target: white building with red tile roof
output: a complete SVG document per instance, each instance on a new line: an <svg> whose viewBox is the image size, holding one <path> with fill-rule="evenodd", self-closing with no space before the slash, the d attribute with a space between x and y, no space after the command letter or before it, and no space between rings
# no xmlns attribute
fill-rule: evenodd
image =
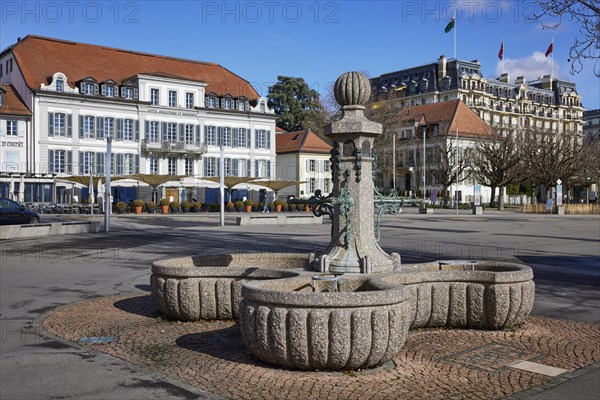
<svg viewBox="0 0 600 400"><path fill-rule="evenodd" d="M31 130L26 152L30 155L24 160L26 173L37 178L28 180L27 185L52 185L52 199L27 196L29 201L47 201L68 202L74 192L55 179L70 175L105 175L106 137L113 137L113 175L139 173L187 175L192 177L163 188L161 195L183 200L196 198L204 202L217 202L213 193L200 178L218 175L220 147L225 147L225 175L275 178L275 114L267 105L267 100L259 95L246 80L218 64L182 59L69 41L29 35L0 53L0 82L13 85L31 115ZM115 185L130 188L115 194L118 201L137 197L148 200L149 189L132 182L118 181Z"/></svg>
<svg viewBox="0 0 600 400"><path fill-rule="evenodd" d="M311 197L318 188L325 195L329 194L332 189L330 159L331 146L309 129L305 131L283 132L276 134L276 146L277 158L276 173L277 179L291 181L302 181L300 185L292 186L282 190L278 193L280 197L292 196L306 198Z"/></svg>

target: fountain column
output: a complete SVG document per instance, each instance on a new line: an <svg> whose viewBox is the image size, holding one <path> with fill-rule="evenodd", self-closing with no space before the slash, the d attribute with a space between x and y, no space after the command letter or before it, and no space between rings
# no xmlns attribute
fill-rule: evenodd
<svg viewBox="0 0 600 400"><path fill-rule="evenodd" d="M319 267L322 272L339 273L374 273L390 271L400 267L400 256L396 254L388 254L380 248L375 238L374 225L374 192L373 169L374 154L373 141L383 133L381 124L368 120L364 114L365 105L369 100L371 91L369 80L363 75L357 72L349 72L340 76L335 83L334 92L336 100L342 107L342 118L326 127L326 133L333 141L332 160L333 200L332 239L325 253L319 260Z"/></svg>

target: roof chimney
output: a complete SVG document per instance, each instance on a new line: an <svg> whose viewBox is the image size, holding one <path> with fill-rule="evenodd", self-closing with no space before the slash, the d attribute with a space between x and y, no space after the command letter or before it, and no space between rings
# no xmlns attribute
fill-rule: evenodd
<svg viewBox="0 0 600 400"><path fill-rule="evenodd" d="M515 81L515 84L521 84L525 83L525 79L524 76L518 76Z"/></svg>
<svg viewBox="0 0 600 400"><path fill-rule="evenodd" d="M509 83L509 75L508 73L504 73L500 75L499 81L507 83Z"/></svg>
<svg viewBox="0 0 600 400"><path fill-rule="evenodd" d="M447 62L445 55L441 55L438 60L438 72L437 77L438 83L438 87L441 87L442 81L442 79L446 76L446 72Z"/></svg>

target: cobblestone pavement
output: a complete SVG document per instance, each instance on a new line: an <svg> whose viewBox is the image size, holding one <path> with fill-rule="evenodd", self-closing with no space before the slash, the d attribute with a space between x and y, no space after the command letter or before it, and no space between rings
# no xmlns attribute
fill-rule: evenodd
<svg viewBox="0 0 600 400"><path fill-rule="evenodd" d="M511 368L512 364L525 360L564 369L571 372L600 360L600 325L539 317L530 317L522 328L509 331L441 330L423 330L411 331L400 355L391 363L373 370L338 372L301 372L272 367L253 358L242 343L235 321L208 321L185 323L160 318L149 295L108 297L62 307L53 312L43 321L43 329L75 343L86 337L114 336L116 341L106 344L88 344L91 348L158 372L175 379L232 399L422 399L433 398L456 399L487 399L502 398L548 383L553 377Z"/></svg>

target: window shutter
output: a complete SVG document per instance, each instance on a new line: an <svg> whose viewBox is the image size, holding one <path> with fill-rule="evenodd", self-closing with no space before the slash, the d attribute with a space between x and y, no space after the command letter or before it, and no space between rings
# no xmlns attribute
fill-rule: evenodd
<svg viewBox="0 0 600 400"><path fill-rule="evenodd" d="M149 129L149 121L146 120L145 123L145 128L144 135L146 140L149 141L150 138L149 137L150 130Z"/></svg>
<svg viewBox="0 0 600 400"><path fill-rule="evenodd" d="M310 159L309 161L307 158L306 163L305 176L310 170Z"/></svg>
<svg viewBox="0 0 600 400"><path fill-rule="evenodd" d="M204 128L204 143L207 144L208 144L208 126L205 125Z"/></svg>
<svg viewBox="0 0 600 400"><path fill-rule="evenodd" d="M161 125L161 140L163 141L167 141L167 124L166 122L162 122Z"/></svg>
<svg viewBox="0 0 600 400"><path fill-rule="evenodd" d="M116 118L116 140L118 141L122 141L123 139L123 119L118 118L117 120Z"/></svg>
<svg viewBox="0 0 600 400"><path fill-rule="evenodd" d="M135 120L135 141L138 142L139 142L140 136L140 122L139 120Z"/></svg>
<svg viewBox="0 0 600 400"><path fill-rule="evenodd" d="M272 175L271 172L271 162L269 159L267 162L267 178L270 179Z"/></svg>
<svg viewBox="0 0 600 400"><path fill-rule="evenodd" d="M204 158L203 163L203 176L206 177L208 176L208 159L206 158Z"/></svg>
<svg viewBox="0 0 600 400"><path fill-rule="evenodd" d="M135 160L134 173L139 173L140 171L140 158L139 154L136 154L135 156Z"/></svg>
<svg viewBox="0 0 600 400"><path fill-rule="evenodd" d="M67 117L67 137L71 138L72 136L72 116L71 114L67 114L66 119Z"/></svg>
<svg viewBox="0 0 600 400"><path fill-rule="evenodd" d="M179 137L179 142L185 142L185 125L181 123L179 125L178 123Z"/></svg>
<svg viewBox="0 0 600 400"><path fill-rule="evenodd" d="M3 121L0 121L0 136L5 136L7 132L7 122ZM1 70L1 65L0 68Z"/></svg>
<svg viewBox="0 0 600 400"><path fill-rule="evenodd" d="M66 170L68 174L72 174L72 165L73 161L72 156L72 151L70 150L68 151L66 151L66 161L67 165L66 166Z"/></svg>
<svg viewBox="0 0 600 400"><path fill-rule="evenodd" d="M81 151L79 151L78 154L79 162L79 166L78 171L79 169L79 175L83 175L84 168L84 153Z"/></svg>
<svg viewBox="0 0 600 400"><path fill-rule="evenodd" d="M223 144L223 127L217 127L217 145L220 146Z"/></svg>
<svg viewBox="0 0 600 400"><path fill-rule="evenodd" d="M97 117L96 135L96 139L98 139L103 140L105 136L104 133L104 118L102 117Z"/></svg>
<svg viewBox="0 0 600 400"><path fill-rule="evenodd" d="M123 174L124 166L124 154L116 154L117 158L116 171L116 175L121 175Z"/></svg>
<svg viewBox="0 0 600 400"><path fill-rule="evenodd" d="M238 147L239 142L238 139L238 132L239 132L238 128L233 128L232 130L232 134L233 136L232 141L233 147Z"/></svg>
<svg viewBox="0 0 600 400"><path fill-rule="evenodd" d="M26 122L24 121L18 121L17 124L17 133L19 137L23 137L25 136L26 126Z"/></svg>
<svg viewBox="0 0 600 400"><path fill-rule="evenodd" d="M48 114L48 135L49 137L54 136L54 114L50 112Z"/></svg>
<svg viewBox="0 0 600 400"><path fill-rule="evenodd" d="M266 147L267 149L271 149L271 131L265 131L266 139Z"/></svg>
<svg viewBox="0 0 600 400"><path fill-rule="evenodd" d="M250 159L246 159L245 161L246 169L246 177L251 177L251 161Z"/></svg>
<svg viewBox="0 0 600 400"><path fill-rule="evenodd" d="M96 154L96 174L101 175L105 174L104 173L104 153L99 152L97 153Z"/></svg>
<svg viewBox="0 0 600 400"><path fill-rule="evenodd" d="M79 115L78 119L79 125L79 138L83 138L84 119L85 118L81 115Z"/></svg>
<svg viewBox="0 0 600 400"><path fill-rule="evenodd" d="M239 171L239 159L235 158L233 158L232 161L232 176L240 176Z"/></svg>
<svg viewBox="0 0 600 400"><path fill-rule="evenodd" d="M259 160L255 160L255 177L260 177L259 172Z"/></svg>
<svg viewBox="0 0 600 400"><path fill-rule="evenodd" d="M106 85L103 84L101 88L101 92L102 96L106 96Z"/></svg>
<svg viewBox="0 0 600 400"><path fill-rule="evenodd" d="M133 93L134 100L135 98L137 101L138 97L139 92L137 88L134 88Z"/></svg>
<svg viewBox="0 0 600 400"><path fill-rule="evenodd" d="M85 93L84 89L85 85L85 84L86 83L82 82L80 84L80 93L83 94Z"/></svg>
<svg viewBox="0 0 600 400"><path fill-rule="evenodd" d="M93 85L94 89L94 95L98 95L98 84L95 84Z"/></svg>
<svg viewBox="0 0 600 400"><path fill-rule="evenodd" d="M48 168L47 172L50 173L54 173L55 169L54 168L54 150L48 150Z"/></svg>
<svg viewBox="0 0 600 400"><path fill-rule="evenodd" d="M220 158L212 158L213 161L215 165L216 176L220 176L220 166L221 168Z"/></svg>
<svg viewBox="0 0 600 400"><path fill-rule="evenodd" d="M196 125L195 128L195 140L196 146L200 146L201 144L201 127L200 125Z"/></svg>
<svg viewBox="0 0 600 400"><path fill-rule="evenodd" d="M260 148L258 146L258 130L255 129L254 131L255 139L255 147L256 149Z"/></svg>
<svg viewBox="0 0 600 400"><path fill-rule="evenodd" d="M121 87L120 89L121 89L120 91L121 97L124 97L125 91L125 87ZM117 90L118 92L118 89Z"/></svg>
<svg viewBox="0 0 600 400"><path fill-rule="evenodd" d="M251 129L245 129L246 137L246 147L250 149L251 147Z"/></svg>

